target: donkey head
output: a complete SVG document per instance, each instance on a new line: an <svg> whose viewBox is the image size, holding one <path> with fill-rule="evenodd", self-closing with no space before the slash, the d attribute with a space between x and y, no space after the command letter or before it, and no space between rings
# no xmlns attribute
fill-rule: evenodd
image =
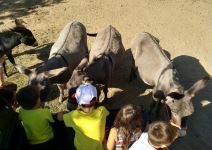
<svg viewBox="0 0 212 150"><path fill-rule="evenodd" d="M156 86L154 87L153 92L153 98L156 102L157 101L165 100L168 95L169 95L174 98L179 99L181 99L182 98L184 94L184 90L183 86L179 83L179 80L176 69L173 67L173 63L171 61L170 63L167 67L163 69L160 75Z"/></svg>
<svg viewBox="0 0 212 150"><path fill-rule="evenodd" d="M166 100L165 102L169 107L171 111L171 122L180 127L181 127L182 118L189 116L194 112L194 108L191 100L198 92L199 91L205 87L207 83L210 78L209 77L205 77L200 80L199 80L195 83L194 83L192 87L187 90L184 91L184 94L174 93L175 92L168 94L170 95L166 96Z"/></svg>
<svg viewBox="0 0 212 150"><path fill-rule="evenodd" d="M37 41L30 30L25 27L21 22L20 20L15 19L15 21L16 27L15 27L12 29L10 30L20 35L21 37L20 41L22 41L20 42L29 46L38 46L38 42Z"/></svg>
<svg viewBox="0 0 212 150"><path fill-rule="evenodd" d="M19 72L28 76L28 85L34 85L38 87L40 91L42 101L44 99L45 99L48 94L50 89L50 85L51 85L56 82L57 79L58 81L58 77L64 73L64 72L68 70L68 68L66 67L56 69L42 72L40 72L36 70L31 70L25 67L20 65L16 65L15 67Z"/></svg>
<svg viewBox="0 0 212 150"><path fill-rule="evenodd" d="M67 85L69 89L78 87L80 85L85 82L88 82L89 80L89 78L86 72L85 73L85 69L88 63L88 58L86 57L84 58L83 58L79 64L74 70L71 77L68 82Z"/></svg>

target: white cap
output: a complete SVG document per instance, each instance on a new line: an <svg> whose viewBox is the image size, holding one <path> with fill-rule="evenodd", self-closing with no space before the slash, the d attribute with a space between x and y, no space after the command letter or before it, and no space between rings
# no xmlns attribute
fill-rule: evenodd
<svg viewBox="0 0 212 150"><path fill-rule="evenodd" d="M85 83L87 84L83 84L81 85L77 88L75 96L77 100L78 104L90 104L91 100L95 97L97 98L97 92L96 87L95 87L89 83Z"/></svg>

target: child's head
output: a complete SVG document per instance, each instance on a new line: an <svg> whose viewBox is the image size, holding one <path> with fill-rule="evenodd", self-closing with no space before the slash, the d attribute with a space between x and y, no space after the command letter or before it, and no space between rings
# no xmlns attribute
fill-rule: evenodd
<svg viewBox="0 0 212 150"><path fill-rule="evenodd" d="M94 107L97 102L97 93L96 86L95 88L92 84L86 83L87 84L83 84L81 85L77 88L75 96L78 104L81 106L81 109L92 108Z"/></svg>
<svg viewBox="0 0 212 150"><path fill-rule="evenodd" d="M127 147L130 141L130 139L133 133L137 133L139 132L141 133L143 126L143 121L140 107L139 106L131 105L133 104L129 104L124 106L120 109L120 110L116 116L114 123L114 127L118 129L123 129L124 131L124 137L123 142L125 147Z"/></svg>
<svg viewBox="0 0 212 150"><path fill-rule="evenodd" d="M22 108L27 109L32 109L39 105L40 101L40 93L37 87L35 86L28 85L28 86L21 88L18 92L16 96L16 98L18 102L22 107Z"/></svg>
<svg viewBox="0 0 212 150"><path fill-rule="evenodd" d="M17 103L15 96L16 94L17 85L13 83L11 83L7 85L0 89L0 108L4 108L5 106L13 108L14 111L18 106Z"/></svg>
<svg viewBox="0 0 212 150"><path fill-rule="evenodd" d="M2 110L4 108L10 106L8 107L12 106L14 99L14 93L13 92L6 89L0 89L0 110Z"/></svg>
<svg viewBox="0 0 212 150"><path fill-rule="evenodd" d="M114 122L114 126L117 128L122 127L126 127L130 126L130 128L141 128L143 124L142 116L141 114L141 110L139 106L131 105L133 104L130 104L123 106L120 110L116 116L116 118ZM132 123L133 121L133 125Z"/></svg>
<svg viewBox="0 0 212 150"><path fill-rule="evenodd" d="M170 146L178 136L179 134L179 129L176 127L171 125L170 123L162 121L158 121L151 123L148 130L148 138L149 142L153 147L158 148L164 148Z"/></svg>

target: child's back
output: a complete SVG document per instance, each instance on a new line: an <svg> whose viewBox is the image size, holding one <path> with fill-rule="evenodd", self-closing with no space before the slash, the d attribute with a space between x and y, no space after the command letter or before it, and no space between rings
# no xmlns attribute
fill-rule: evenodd
<svg viewBox="0 0 212 150"><path fill-rule="evenodd" d="M133 105L129 104L122 107L116 116L113 126L113 128L111 128L109 136L107 143L107 148L108 150L112 150L114 149L119 150L128 149L140 136L142 131L143 125L143 121L141 113L140 107Z"/></svg>
<svg viewBox="0 0 212 150"><path fill-rule="evenodd" d="M63 119L67 127L72 127L75 131L75 133L74 144L77 150L102 150L103 148L102 141L103 143L105 131L106 118L109 114L109 113L106 108L102 106L95 108L94 109L97 97L97 92L95 87L90 84L84 84L77 88L75 97L76 97L78 104L78 109L70 112L71 113L65 114L63 115Z"/></svg>
<svg viewBox="0 0 212 150"><path fill-rule="evenodd" d="M54 137L52 128L49 123L50 122L54 122L54 121L49 110L47 109L37 108L39 109L26 110L22 108L21 108L19 112L19 117L22 121L26 134L30 144L38 144L43 143Z"/></svg>
<svg viewBox="0 0 212 150"><path fill-rule="evenodd" d="M104 137L105 130L106 118L109 113L106 109L105 107L101 106L88 113L86 113L80 110L75 110L67 114L65 114L63 118L64 118L65 125L68 127L72 127L75 131L75 137L74 142L77 149L78 150L89 150L87 149L94 150L99 150L103 149L102 144Z"/></svg>
<svg viewBox="0 0 212 150"><path fill-rule="evenodd" d="M155 148L149 144L148 139L148 133L144 132L146 133L142 133L140 137L130 148L130 150L156 150L156 148Z"/></svg>
<svg viewBox="0 0 212 150"><path fill-rule="evenodd" d="M21 89L20 89L16 96L17 100L21 106L21 108L19 112L19 117L22 122L24 128L26 133L27 139L29 142L31 150L32 149L38 150L49 149L55 149L54 143L53 140L54 136L52 126L51 128L50 122L54 122L54 121L51 114L49 110L47 109L40 108L40 95L39 91L37 87L31 86L27 86Z"/></svg>
<svg viewBox="0 0 212 150"><path fill-rule="evenodd" d="M142 133L141 137L131 146L129 150L155 150L161 148L166 148L172 144L179 135L179 129L167 122L161 121L158 121L151 123L148 128L148 133Z"/></svg>

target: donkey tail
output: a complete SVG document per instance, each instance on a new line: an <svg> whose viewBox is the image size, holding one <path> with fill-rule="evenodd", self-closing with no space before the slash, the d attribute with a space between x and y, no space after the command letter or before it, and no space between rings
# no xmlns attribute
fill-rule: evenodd
<svg viewBox="0 0 212 150"><path fill-rule="evenodd" d="M88 36L96 37L97 35L97 33L87 33Z"/></svg>

